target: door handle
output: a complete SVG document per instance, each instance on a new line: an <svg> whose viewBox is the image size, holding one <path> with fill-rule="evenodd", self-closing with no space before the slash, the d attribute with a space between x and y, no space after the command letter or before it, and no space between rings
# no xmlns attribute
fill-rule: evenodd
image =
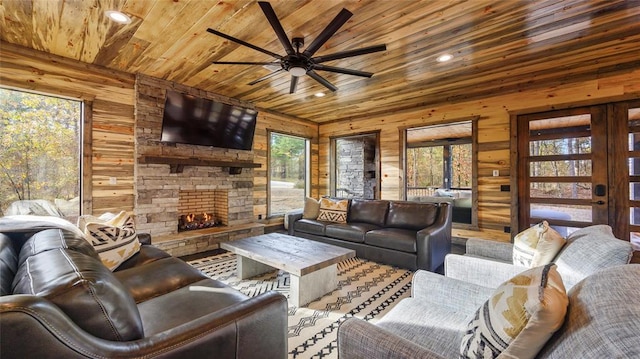
<svg viewBox="0 0 640 359"><path fill-rule="evenodd" d="M602 200L597 200L599 201L595 201L591 202L592 204L603 205L606 203Z"/></svg>

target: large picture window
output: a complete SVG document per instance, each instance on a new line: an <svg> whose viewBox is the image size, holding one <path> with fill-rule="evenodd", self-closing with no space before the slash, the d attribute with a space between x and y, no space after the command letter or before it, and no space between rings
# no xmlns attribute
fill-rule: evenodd
<svg viewBox="0 0 640 359"><path fill-rule="evenodd" d="M0 210L4 215L17 214L56 215L65 217L72 220L80 214L80 178L82 105L81 101L67 99L0 88Z"/></svg>
<svg viewBox="0 0 640 359"><path fill-rule="evenodd" d="M273 132L269 132L269 149L268 214L270 216L285 214L287 211L304 207L304 200L309 192L310 164L309 166L310 141L305 138Z"/></svg>
<svg viewBox="0 0 640 359"><path fill-rule="evenodd" d="M405 196L408 201L431 202L449 202L453 207L453 222L465 226L477 227L475 201L477 189L475 184L476 162L474 157L476 140L473 130L476 120L466 120L458 122L407 129L405 135Z"/></svg>

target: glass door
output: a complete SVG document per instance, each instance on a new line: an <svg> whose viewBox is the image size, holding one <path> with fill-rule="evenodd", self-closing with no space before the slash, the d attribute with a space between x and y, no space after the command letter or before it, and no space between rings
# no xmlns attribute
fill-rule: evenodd
<svg viewBox="0 0 640 359"><path fill-rule="evenodd" d="M587 108L521 116L518 122L520 139L518 152L520 157L519 164L520 180L519 184L520 204L519 223L522 230L545 219L565 236L572 229L599 223L607 223L607 159L606 138L597 134L606 133L606 119L598 107Z"/></svg>
<svg viewBox="0 0 640 359"><path fill-rule="evenodd" d="M640 242L640 101L618 103L518 116L518 215L519 231L545 219L564 236L576 229L595 224L609 224L617 238Z"/></svg>

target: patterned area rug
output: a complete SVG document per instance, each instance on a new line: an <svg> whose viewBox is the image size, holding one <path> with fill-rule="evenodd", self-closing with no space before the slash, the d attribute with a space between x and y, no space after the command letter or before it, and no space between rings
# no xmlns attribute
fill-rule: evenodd
<svg viewBox="0 0 640 359"><path fill-rule="evenodd" d="M413 272L365 260L354 258L338 264L338 289L303 307L289 306L288 317L288 342L289 358L337 358L337 329L340 323L351 317L357 317L374 323L403 298L409 297ZM236 276L236 265L235 254L225 253L187 262L211 277L239 290L249 296L255 296L270 290L276 290L288 297L289 291L289 274L282 271L276 271L246 280L239 280Z"/></svg>

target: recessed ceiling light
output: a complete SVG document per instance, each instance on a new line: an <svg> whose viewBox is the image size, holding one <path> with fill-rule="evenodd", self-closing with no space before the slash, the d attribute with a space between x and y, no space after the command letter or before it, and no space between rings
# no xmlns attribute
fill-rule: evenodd
<svg viewBox="0 0 640 359"><path fill-rule="evenodd" d="M324 97L326 94L323 92L318 92L313 95L316 97Z"/></svg>
<svg viewBox="0 0 640 359"><path fill-rule="evenodd" d="M113 10L107 10L106 12L105 10L105 15L115 22L122 24L128 24L132 22L131 18L127 15L119 11Z"/></svg>
<svg viewBox="0 0 640 359"><path fill-rule="evenodd" d="M453 55L449 54L441 54L437 59L438 62L445 62L451 60L453 57Z"/></svg>

